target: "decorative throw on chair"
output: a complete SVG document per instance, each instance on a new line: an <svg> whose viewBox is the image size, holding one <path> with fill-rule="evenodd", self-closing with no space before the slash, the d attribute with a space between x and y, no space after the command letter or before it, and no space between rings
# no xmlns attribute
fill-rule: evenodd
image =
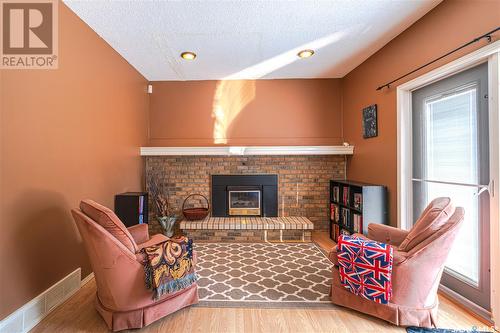
<svg viewBox="0 0 500 333"><path fill-rule="evenodd" d="M153 297L158 300L162 295L175 292L185 288L191 285L197 280L197 276L194 270L192 240L182 236L180 237L172 238L166 241L156 245L142 249L141 252L145 254L145 259L144 266L146 287L153 290Z"/></svg>
<svg viewBox="0 0 500 333"><path fill-rule="evenodd" d="M344 235L340 235L338 239L338 252L337 256L339 265L340 280L342 285L352 293L381 304L386 304L390 301L392 294L392 287L391 280L393 261L393 249L391 245L386 244L353 236Z"/></svg>

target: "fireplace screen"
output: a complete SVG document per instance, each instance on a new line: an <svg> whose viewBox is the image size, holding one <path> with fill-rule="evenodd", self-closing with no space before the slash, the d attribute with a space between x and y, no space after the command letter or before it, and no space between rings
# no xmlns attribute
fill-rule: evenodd
<svg viewBox="0 0 500 333"><path fill-rule="evenodd" d="M261 209L260 205L261 199L261 190L242 190L240 191L229 191L229 215L246 215L261 216Z"/></svg>

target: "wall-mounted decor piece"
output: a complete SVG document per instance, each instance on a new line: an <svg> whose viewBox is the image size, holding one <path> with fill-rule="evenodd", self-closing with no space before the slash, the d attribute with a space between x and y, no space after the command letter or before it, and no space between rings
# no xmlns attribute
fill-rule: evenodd
<svg viewBox="0 0 500 333"><path fill-rule="evenodd" d="M377 115L377 106L378 105L374 104L363 109L362 114L363 136L365 138L369 138L376 137L378 134Z"/></svg>

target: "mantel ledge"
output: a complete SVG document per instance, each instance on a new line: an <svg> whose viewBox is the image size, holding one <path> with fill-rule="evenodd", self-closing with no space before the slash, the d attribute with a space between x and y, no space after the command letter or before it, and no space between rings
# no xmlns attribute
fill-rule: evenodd
<svg viewBox="0 0 500 333"><path fill-rule="evenodd" d="M354 146L350 145L340 145L336 146L225 146L203 147L140 147L140 156L201 156L214 155L223 156L276 155L353 155L354 151Z"/></svg>

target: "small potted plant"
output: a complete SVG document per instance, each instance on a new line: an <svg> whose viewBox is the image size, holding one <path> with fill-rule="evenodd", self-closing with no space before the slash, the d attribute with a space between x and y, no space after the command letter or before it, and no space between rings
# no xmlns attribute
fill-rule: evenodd
<svg viewBox="0 0 500 333"><path fill-rule="evenodd" d="M153 204L157 219L162 228L165 235L169 238L173 236L174 232L174 227L177 217L173 210L170 206L168 199L168 192L169 191L164 191L163 186L158 184L157 177L151 177L149 183L149 188L151 195ZM167 196L163 193L167 192Z"/></svg>

